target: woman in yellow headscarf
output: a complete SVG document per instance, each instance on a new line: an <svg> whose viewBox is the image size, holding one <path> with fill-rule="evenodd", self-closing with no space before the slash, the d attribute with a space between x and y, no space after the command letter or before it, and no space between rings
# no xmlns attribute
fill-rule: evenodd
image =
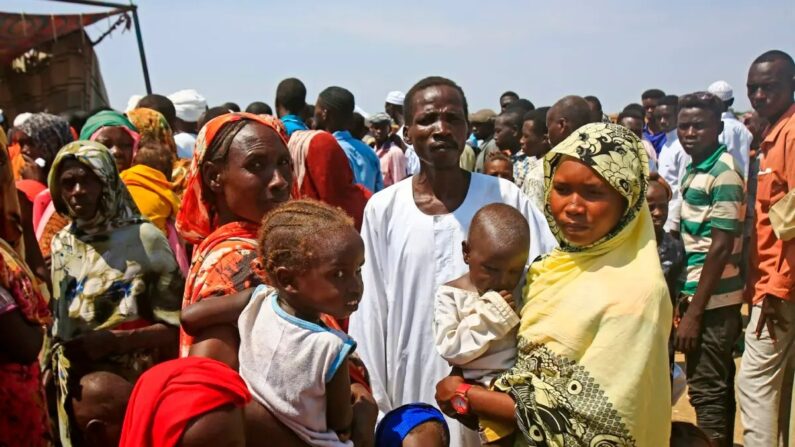
<svg viewBox="0 0 795 447"><path fill-rule="evenodd" d="M477 387L468 388L460 377L448 377L437 385L437 400L447 414L473 414L485 419L514 424L518 429L516 445L613 447L618 446L658 447L669 444L671 410L667 343L671 324L672 308L657 255L654 230L645 197L648 179L648 159L640 140L625 128L612 124L594 123L581 127L549 153L545 160L546 216L560 247L531 266L521 316L516 364L497 380L493 387L506 394ZM453 411L451 401L467 411Z"/></svg>

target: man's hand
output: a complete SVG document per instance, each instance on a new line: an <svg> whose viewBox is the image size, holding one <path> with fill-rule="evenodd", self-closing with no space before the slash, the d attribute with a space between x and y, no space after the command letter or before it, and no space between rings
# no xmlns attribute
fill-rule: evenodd
<svg viewBox="0 0 795 447"><path fill-rule="evenodd" d="M517 306L511 292L510 292L506 290L503 290L499 292L499 293L506 302L511 308L515 313L517 310Z"/></svg>
<svg viewBox="0 0 795 447"><path fill-rule="evenodd" d="M676 330L675 348L678 350L685 353L690 353L697 349L699 341L701 329L701 316L691 312L685 312Z"/></svg>
<svg viewBox="0 0 795 447"><path fill-rule="evenodd" d="M774 342L777 341L775 330L776 324L785 331L787 330L786 323L781 316L782 304L783 304L781 299L772 295L768 294L763 299L758 322L755 332L758 340L766 326L770 337Z"/></svg>
<svg viewBox="0 0 795 447"><path fill-rule="evenodd" d="M351 398L353 410L353 423L351 437L355 447L370 447L374 446L374 433L378 415L378 407L372 395L365 387L358 383L351 383Z"/></svg>

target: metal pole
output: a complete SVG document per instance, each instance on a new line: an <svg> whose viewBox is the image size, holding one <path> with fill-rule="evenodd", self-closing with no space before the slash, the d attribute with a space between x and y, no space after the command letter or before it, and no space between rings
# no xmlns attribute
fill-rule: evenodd
<svg viewBox="0 0 795 447"><path fill-rule="evenodd" d="M142 66L147 94L152 94L152 90L142 37L139 20L137 12L137 5L132 4L127 5L95 0L50 0L57 2L112 8L114 8L132 12L139 52Z"/></svg>
<svg viewBox="0 0 795 447"><path fill-rule="evenodd" d="M94 6L112 8L117 8L125 10L130 10L134 9L134 5L130 5L118 4L109 2L92 0L49 0L52 1L65 3L80 4L91 6Z"/></svg>
<svg viewBox="0 0 795 447"><path fill-rule="evenodd" d="M144 77L146 90L148 95L152 94L152 91L147 62L145 53L139 21L136 5L131 5L132 9L133 17L137 40Z"/></svg>

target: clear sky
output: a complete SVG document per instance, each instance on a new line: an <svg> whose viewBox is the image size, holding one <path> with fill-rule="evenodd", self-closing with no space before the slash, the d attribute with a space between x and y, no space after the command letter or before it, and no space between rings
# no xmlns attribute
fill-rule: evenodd
<svg viewBox="0 0 795 447"><path fill-rule="evenodd" d="M381 111L388 90L406 90L422 77L442 74L464 87L471 109L498 108L498 96L505 90L514 90L540 107L568 94L597 95L608 112L618 111L630 102L639 102L642 90L655 87L676 95L704 89L714 80L724 79L734 87L737 110L749 109L744 86L749 63L764 51L776 48L795 55L795 0L717 0L615 1L400 0L391 2L351 0L258 1L252 0L139 0L139 13L154 92L168 94L183 88L195 88L207 97L211 106L234 100L243 107L257 99L273 105L276 84L285 77L297 76L307 85L309 103L327 86L338 85L353 91L358 105L370 113ZM112 107L123 109L130 95L145 92L134 32L116 32L96 47ZM92 12L97 9L39 0L2 0L0 10L33 13ZM88 31L94 37L109 27L103 20Z"/></svg>

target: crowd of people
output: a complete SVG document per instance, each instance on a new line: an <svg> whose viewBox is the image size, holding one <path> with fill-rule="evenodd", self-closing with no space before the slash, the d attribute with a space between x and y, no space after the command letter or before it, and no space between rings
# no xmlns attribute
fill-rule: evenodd
<svg viewBox="0 0 795 447"><path fill-rule="evenodd" d="M0 134L0 445L9 446L461 446L732 446L736 405L740 404L745 447L787 445L795 439L790 423L795 351L795 63L790 55L773 49L753 60L747 75L747 96L755 110L738 117L733 110L734 90L720 80L697 92L675 95L651 88L617 114L608 117L596 96L565 96L549 107L539 107L509 90L499 98L499 110L469 110L464 91L451 79L428 76L404 92L389 91L381 114L361 114L349 89L326 87L311 105L301 80L288 78L277 85L274 108L256 101L243 111L234 102L211 108L196 90L132 98L125 112L104 108L87 112L19 114ZM675 351L684 352L688 395L698 423L671 421ZM741 312L744 301L751 307L746 330ZM735 355L743 356L735 384Z"/></svg>

